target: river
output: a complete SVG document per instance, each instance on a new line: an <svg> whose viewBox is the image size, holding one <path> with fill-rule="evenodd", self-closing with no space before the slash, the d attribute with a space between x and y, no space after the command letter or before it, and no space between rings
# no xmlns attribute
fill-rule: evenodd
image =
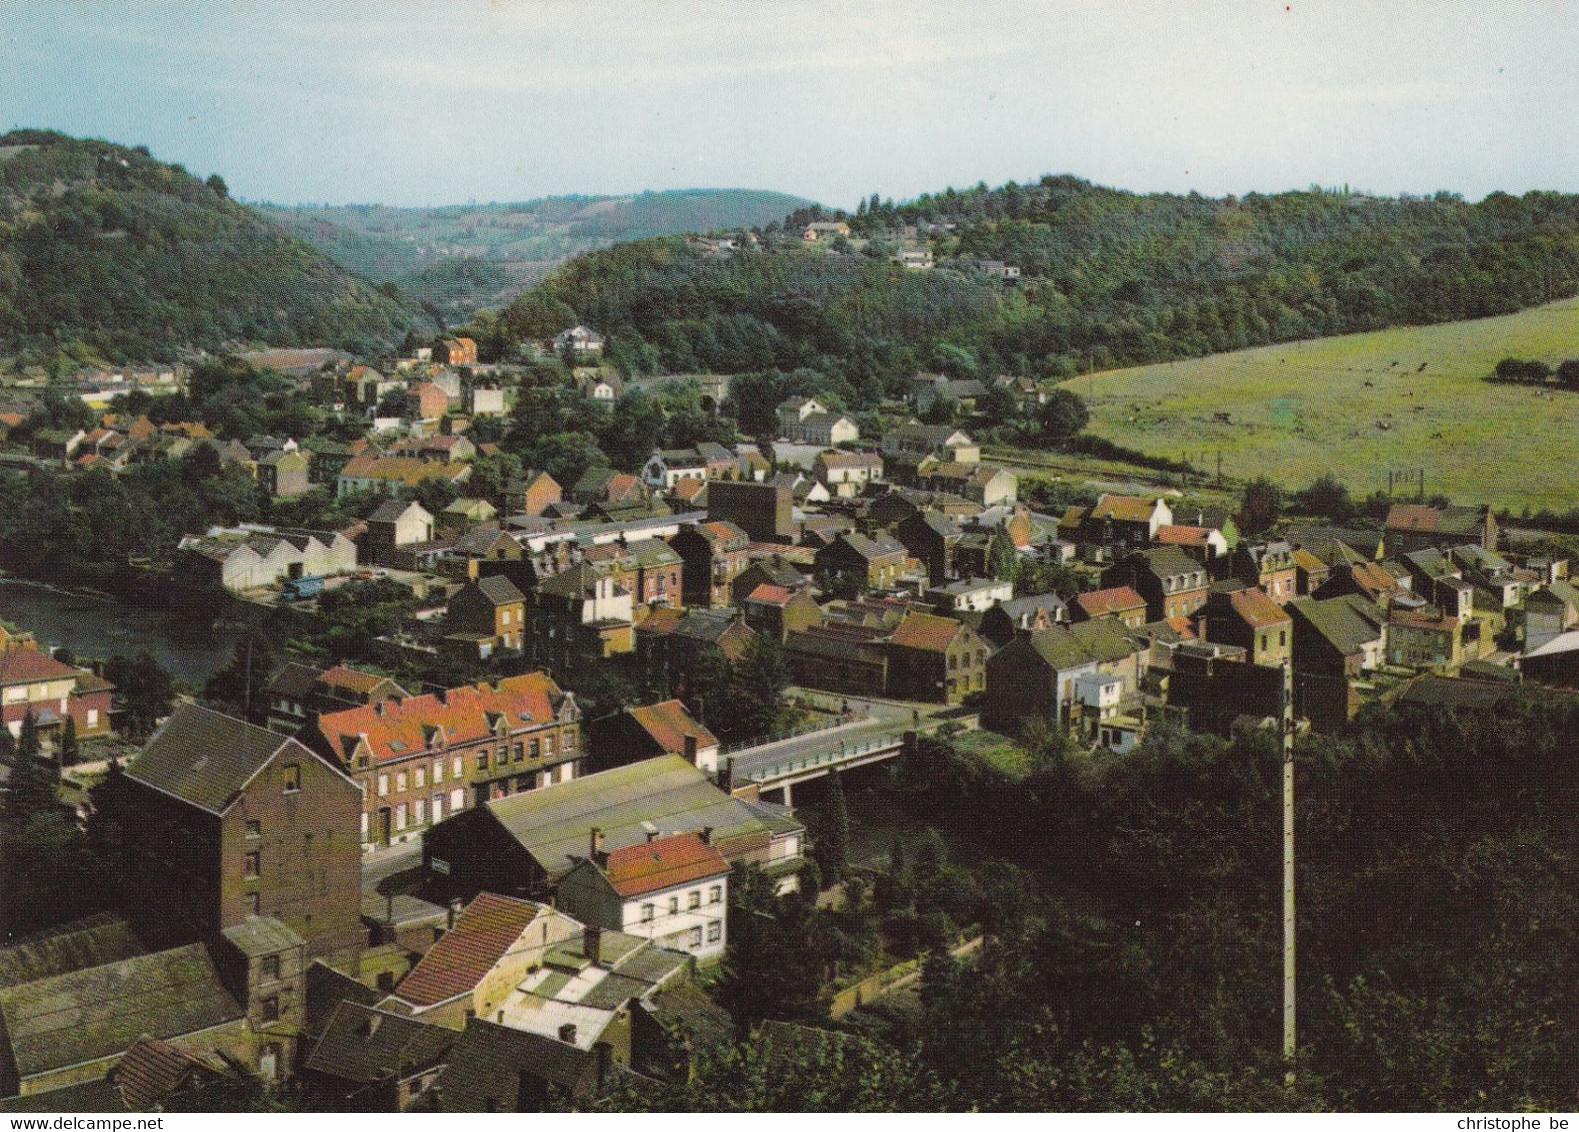
<svg viewBox="0 0 1579 1132"><path fill-rule="evenodd" d="M0 579L0 618L34 634L42 644L65 647L80 658L107 658L116 654L132 656L146 650L178 680L201 684L230 661L240 632L238 628L214 628L209 617L151 608L68 592L31 581Z"/></svg>

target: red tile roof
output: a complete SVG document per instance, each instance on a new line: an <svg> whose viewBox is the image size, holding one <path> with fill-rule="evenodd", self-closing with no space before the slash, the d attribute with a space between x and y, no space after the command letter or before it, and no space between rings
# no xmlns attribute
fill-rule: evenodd
<svg viewBox="0 0 1579 1132"><path fill-rule="evenodd" d="M0 414L0 423L10 427L15 427L23 423L26 418L23 414L15 412L5 412Z"/></svg>
<svg viewBox="0 0 1579 1132"><path fill-rule="evenodd" d="M675 485L671 490L671 495L681 500L691 500L700 494L707 486L707 481L697 477L684 477L677 481Z"/></svg>
<svg viewBox="0 0 1579 1132"><path fill-rule="evenodd" d="M1390 507L1386 520L1386 529L1393 530L1432 532L1437 530L1440 514L1436 508L1415 504L1395 504Z"/></svg>
<svg viewBox="0 0 1579 1132"><path fill-rule="evenodd" d="M479 894L458 917L454 927L435 943L395 989L397 997L416 1006L433 1006L472 991L483 977L498 964L543 909L537 904L485 892Z"/></svg>
<svg viewBox="0 0 1579 1132"><path fill-rule="evenodd" d="M1438 611L1420 612L1398 609L1390 612L1389 620L1392 625L1413 629L1449 632L1456 630L1459 621L1455 618L1443 616Z"/></svg>
<svg viewBox="0 0 1579 1132"><path fill-rule="evenodd" d="M1145 608L1147 602L1130 586L1120 586L1078 594L1074 600L1090 618L1118 612Z"/></svg>
<svg viewBox="0 0 1579 1132"><path fill-rule="evenodd" d="M1199 637L1193 620L1188 616L1182 615L1166 619L1166 624L1181 636L1182 640L1194 640Z"/></svg>
<svg viewBox="0 0 1579 1132"><path fill-rule="evenodd" d="M363 695L370 694L389 678L353 669L343 665L337 665L323 672L318 679L324 684Z"/></svg>
<svg viewBox="0 0 1579 1132"><path fill-rule="evenodd" d="M1158 528L1155 541L1162 544L1204 547L1209 545L1211 536L1214 532L1209 528L1184 525L1164 525Z"/></svg>
<svg viewBox="0 0 1579 1132"><path fill-rule="evenodd" d="M1256 587L1237 591L1229 595L1229 603L1240 618L1253 628L1262 628L1290 620L1289 615L1262 589Z"/></svg>
<svg viewBox="0 0 1579 1132"><path fill-rule="evenodd" d="M347 757L356 747L359 736L365 735L372 756L379 761L402 759L429 749L429 740L435 729L442 729L449 746L473 743L493 733L495 722L501 718L510 732L554 723L561 689L543 671L503 678L495 684L483 683L448 689L443 693L392 699L319 716L317 727L332 748Z"/></svg>
<svg viewBox="0 0 1579 1132"><path fill-rule="evenodd" d="M693 832L663 837L610 852L603 874L619 896L629 898L697 881L728 874L730 866L718 850Z"/></svg>
<svg viewBox="0 0 1579 1132"><path fill-rule="evenodd" d="M746 600L765 604L782 606L787 603L790 597L790 591L784 587L765 582L758 585L748 596Z"/></svg>
<svg viewBox="0 0 1579 1132"><path fill-rule="evenodd" d="M706 727L694 719L677 698L655 704L627 709L630 715L667 753L684 754L686 736L695 736L698 748L718 745L718 740Z"/></svg>
<svg viewBox="0 0 1579 1132"><path fill-rule="evenodd" d="M0 685L29 683L75 677L79 671L56 660L37 648L12 648L0 652Z"/></svg>
<svg viewBox="0 0 1579 1132"><path fill-rule="evenodd" d="M964 626L957 620L932 614L912 613L904 619L894 631L890 639L894 645L930 652L944 652L951 646Z"/></svg>
<svg viewBox="0 0 1579 1132"><path fill-rule="evenodd" d="M685 610L665 606L661 606L653 609L638 627L639 632L646 634L666 634L675 630L684 616Z"/></svg>

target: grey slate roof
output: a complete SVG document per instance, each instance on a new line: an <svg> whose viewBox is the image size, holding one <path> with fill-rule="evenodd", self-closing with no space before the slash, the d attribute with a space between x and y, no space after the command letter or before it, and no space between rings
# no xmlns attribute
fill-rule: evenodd
<svg viewBox="0 0 1579 1132"><path fill-rule="evenodd" d="M471 1019L449 1054L448 1063L437 1083L438 1107L442 1112L507 1112L517 1109L522 1073L571 1089L596 1072L594 1054L528 1031L512 1029L479 1019Z"/></svg>
<svg viewBox="0 0 1579 1132"><path fill-rule="evenodd" d="M227 989L204 946L192 944L0 990L0 1014L19 1074L25 1077L122 1053L145 1034L168 1039L243 1018L244 1010Z"/></svg>
<svg viewBox="0 0 1579 1132"><path fill-rule="evenodd" d="M304 759L315 757L294 740L197 705L183 703L153 736L124 772L129 777L216 815L224 811L247 782L284 747L296 748Z"/></svg>
<svg viewBox="0 0 1579 1132"><path fill-rule="evenodd" d="M327 1027L330 1020L343 1002L348 1002L369 1008L385 998L385 994L331 968L320 959L307 966L306 978L304 1031L310 1035L320 1035Z"/></svg>
<svg viewBox="0 0 1579 1132"><path fill-rule="evenodd" d="M478 579L475 584L484 597L497 606L507 604L525 602L525 594L509 579L502 575L490 575Z"/></svg>
<svg viewBox="0 0 1579 1132"><path fill-rule="evenodd" d="M355 1082L370 1083L393 1076L398 1078L440 1063L461 1036L454 1031L350 1002L342 1002L333 1014L323 1034L307 1058L306 1068L315 1072Z"/></svg>

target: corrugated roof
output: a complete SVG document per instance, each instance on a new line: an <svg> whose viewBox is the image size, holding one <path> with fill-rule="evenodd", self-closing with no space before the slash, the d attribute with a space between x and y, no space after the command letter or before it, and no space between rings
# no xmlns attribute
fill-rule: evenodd
<svg viewBox="0 0 1579 1132"><path fill-rule="evenodd" d="M610 850L645 841L644 822L655 824L661 832L688 832L712 826L715 846L728 855L732 839L801 829L793 819L770 819L715 786L705 773L679 755L665 755L577 778L545 788L486 802L487 810L551 876L563 873L588 852L590 829L601 828Z"/></svg>

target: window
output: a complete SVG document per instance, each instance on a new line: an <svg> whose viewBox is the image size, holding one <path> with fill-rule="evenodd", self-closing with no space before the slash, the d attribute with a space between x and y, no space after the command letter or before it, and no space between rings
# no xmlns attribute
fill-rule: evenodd
<svg viewBox="0 0 1579 1132"><path fill-rule="evenodd" d="M260 894L254 891L247 894L245 900L249 915L259 915L261 911L261 905Z"/></svg>
<svg viewBox="0 0 1579 1132"><path fill-rule="evenodd" d="M403 830L407 824L407 808L406 804L402 802L396 806L394 826L398 830Z"/></svg>
<svg viewBox="0 0 1579 1132"><path fill-rule="evenodd" d="M1285 629L1279 632L1279 643L1280 647L1286 645L1287 641L1287 633Z"/></svg>
<svg viewBox="0 0 1579 1132"><path fill-rule="evenodd" d="M415 788L420 789L424 788L426 784L425 777L425 768L419 767L413 771L414 777L413 779Z"/></svg>
<svg viewBox="0 0 1579 1132"><path fill-rule="evenodd" d="M261 838L261 822L256 820L250 820L246 822L246 837L249 839Z"/></svg>
<svg viewBox="0 0 1579 1132"><path fill-rule="evenodd" d="M465 808L465 790L457 788L451 791L448 808L450 813L456 813Z"/></svg>
<svg viewBox="0 0 1579 1132"><path fill-rule="evenodd" d="M524 745L518 742L513 744L512 753L512 761L517 762L523 761L524 756Z"/></svg>
<svg viewBox="0 0 1579 1132"><path fill-rule="evenodd" d="M267 996L260 1001L260 1017L263 1022L274 1022L279 1020L280 1013L278 996Z"/></svg>
<svg viewBox="0 0 1579 1132"><path fill-rule="evenodd" d="M404 793L407 789L407 774L399 771L396 775L395 788L398 793Z"/></svg>
<svg viewBox="0 0 1579 1132"><path fill-rule="evenodd" d="M641 907L641 920L648 923L654 919L655 911L655 906L650 903L644 903Z"/></svg>
<svg viewBox="0 0 1579 1132"><path fill-rule="evenodd" d="M479 750L476 756L476 769L479 771L486 771L489 766L489 754L487 750Z"/></svg>
<svg viewBox="0 0 1579 1132"><path fill-rule="evenodd" d="M668 900L668 911L671 916L678 914L679 908L679 899L678 895L671 895Z"/></svg>
<svg viewBox="0 0 1579 1132"><path fill-rule="evenodd" d="M412 803L412 819L415 824L421 824L424 822L425 810L425 799L419 798Z"/></svg>
<svg viewBox="0 0 1579 1132"><path fill-rule="evenodd" d="M249 878L255 878L259 876L261 867L259 851L252 851L243 856L243 876Z"/></svg>
<svg viewBox="0 0 1579 1132"><path fill-rule="evenodd" d="M260 963L260 969L261 977L266 980L279 980L281 968L280 955L268 955L263 957Z"/></svg>
<svg viewBox="0 0 1579 1132"><path fill-rule="evenodd" d="M459 779L463 776L464 772L463 767L463 758L459 754L453 757L452 772L452 777Z"/></svg>
<svg viewBox="0 0 1579 1132"><path fill-rule="evenodd" d="M301 769L300 764L287 764L283 769L284 781L283 792L288 793L300 792L301 787Z"/></svg>
<svg viewBox="0 0 1579 1132"><path fill-rule="evenodd" d="M688 909L695 909L700 907L701 903L701 890L692 890L688 895Z"/></svg>
<svg viewBox="0 0 1579 1132"><path fill-rule="evenodd" d="M708 942L712 943L717 942L721 939L722 931L722 922L714 920L707 925L707 932L706 937Z"/></svg>
<svg viewBox="0 0 1579 1132"><path fill-rule="evenodd" d="M715 904L720 903L722 899L722 886L714 885L709 890L709 904Z"/></svg>
<svg viewBox="0 0 1579 1132"><path fill-rule="evenodd" d="M533 760L540 757L540 741L534 738L530 740L529 746L530 756Z"/></svg>
<svg viewBox="0 0 1579 1132"><path fill-rule="evenodd" d="M699 926L690 930L689 937L689 946L694 947L700 946L703 941L703 929Z"/></svg>
<svg viewBox="0 0 1579 1132"><path fill-rule="evenodd" d="M377 782L377 787L378 795L382 797L388 795L389 791L389 780L387 774L379 774Z"/></svg>
<svg viewBox="0 0 1579 1132"><path fill-rule="evenodd" d="M437 784L442 782L444 777L444 765L442 760L435 760L432 769L432 779L433 783Z"/></svg>
<svg viewBox="0 0 1579 1132"><path fill-rule="evenodd" d="M562 746L564 751L568 752L574 750L576 746L576 735L573 730L564 734Z"/></svg>
<svg viewBox="0 0 1579 1132"><path fill-rule="evenodd" d="M545 756L552 756L555 752L555 737L551 734L544 737L544 752Z"/></svg>

